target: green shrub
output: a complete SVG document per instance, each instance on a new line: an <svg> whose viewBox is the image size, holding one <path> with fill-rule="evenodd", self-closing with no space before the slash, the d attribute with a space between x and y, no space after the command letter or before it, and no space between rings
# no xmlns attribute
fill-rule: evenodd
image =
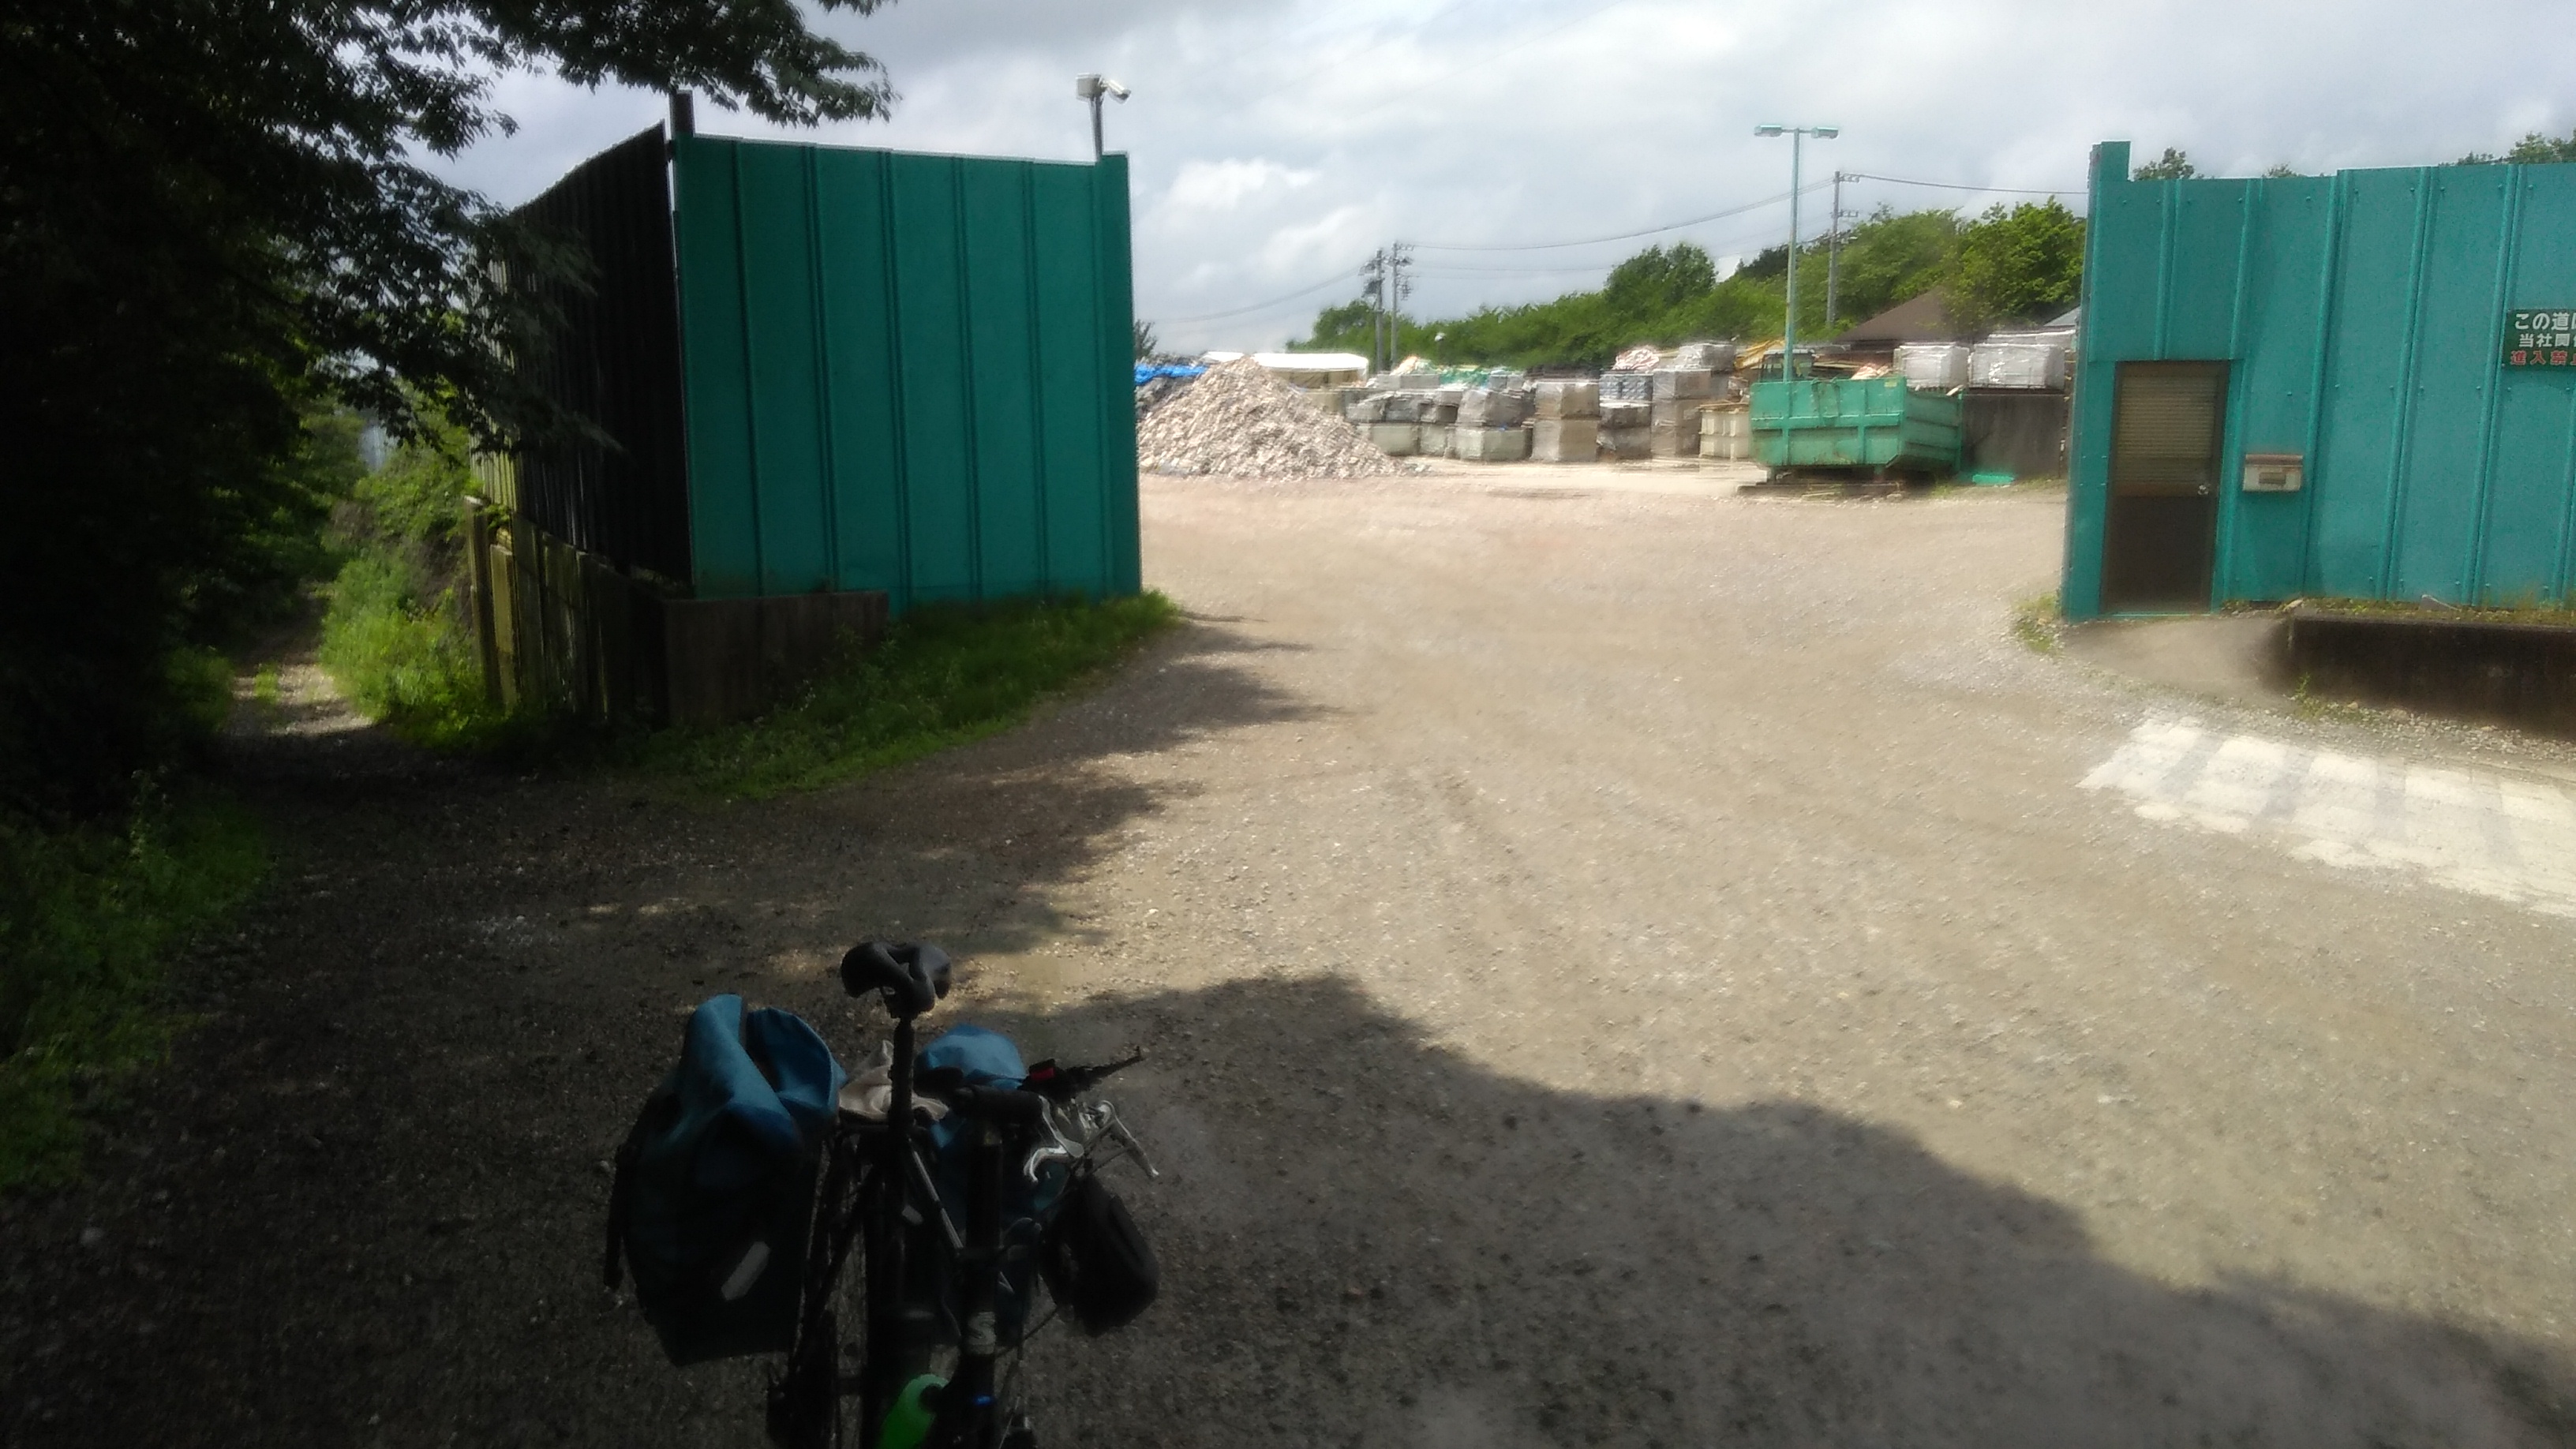
<svg viewBox="0 0 2576 1449"><path fill-rule="evenodd" d="M1042 701L1098 673L1179 617L1169 598L1151 591L1138 596L1097 601L1051 600L918 607L893 626L880 646L827 672L800 699L760 719L734 726L670 730L643 740L635 756L641 767L717 793L754 799L826 786L1003 731L1027 719Z"/></svg>
<svg viewBox="0 0 2576 1449"><path fill-rule="evenodd" d="M484 748L524 730L522 725L488 702L465 602L462 550L463 502L474 486L463 437L451 430L403 446L383 469L361 481L333 521L333 536L348 555L329 591L319 659L357 709L418 743L441 748Z"/></svg>
<svg viewBox="0 0 2576 1449"><path fill-rule="evenodd" d="M149 796L120 829L95 826L44 829L21 818L0 819L0 1191L63 1183L78 1173L84 1112L115 1102L120 1084L136 1070L161 1059L177 1020L166 999L161 970L171 951L245 899L265 867L258 828L242 810L204 799L179 805Z"/></svg>
<svg viewBox="0 0 2576 1449"><path fill-rule="evenodd" d="M331 586L319 658L354 706L418 742L438 746L463 742L490 725L495 712L486 703L479 660L452 589L424 597L422 581L387 551L368 550L349 560Z"/></svg>

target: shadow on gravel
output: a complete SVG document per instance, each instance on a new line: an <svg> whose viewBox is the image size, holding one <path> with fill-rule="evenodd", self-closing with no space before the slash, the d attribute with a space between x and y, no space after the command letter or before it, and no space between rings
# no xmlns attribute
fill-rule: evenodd
<svg viewBox="0 0 2576 1449"><path fill-rule="evenodd" d="M1958 1172L1903 1133L1788 1101L1705 1111L1671 1099L1574 1095L1511 1079L1431 1044L1342 979L1305 976L1112 1002L1047 1019L985 1017L1020 1035L1032 1053L1091 1059L1135 1040L1157 1053L1119 1095L1167 1175L1156 1185L1121 1170L1118 1183L1163 1255L1167 1298L1125 1337L1047 1343L1031 1365L1058 1442L1073 1445L1668 1445L2567 1444L2576 1431L2569 1365L2544 1351L2271 1281L2180 1292L2103 1261L2068 1208Z"/></svg>
<svg viewBox="0 0 2576 1449"><path fill-rule="evenodd" d="M635 805L612 779L522 782L469 773L377 774L281 764L259 789L285 857L262 917L188 967L211 1019L101 1144L95 1182L75 1192L0 1206L0 1441L15 1445L758 1445L760 1367L667 1368L634 1310L597 1286L605 1154L675 1048L682 1015L710 990L743 989L806 1012L851 1056L863 1049L862 1018L814 966L856 935L896 927L982 954L1081 928L1046 915L1043 890L1091 868L1161 796L1105 763L1301 717L1307 708L1230 659L1244 641L1194 622L1108 685L1018 732L811 800L707 810ZM1900 1133L1786 1102L1698 1112L1680 1101L1574 1095L1510 1078L1438 1046L1342 978L1274 977L1037 1015L969 1005L1037 1054L1095 1057L1135 1042L1155 1056L1116 1085L1168 1180L1121 1182L1165 1261L1166 1301L1122 1337L1042 1339L1030 1367L1054 1445L1530 1446L1568 1444L2548 1444L2576 1437L2565 1363L2541 1350L2271 1282L2180 1293L2104 1262L2066 1208L1958 1173ZM1358 966L1400 1001L1400 961Z"/></svg>
<svg viewBox="0 0 2576 1449"><path fill-rule="evenodd" d="M271 826L271 881L231 938L204 942L172 977L200 1024L95 1137L88 1185L0 1204L0 1444L300 1445L758 1443L756 1370L668 1371L628 1306L605 1302L597 1283L605 1158L675 1049L681 1013L714 990L744 990L844 1027L854 1018L819 970L856 936L900 930L984 953L1083 930L1050 914L1047 889L1090 867L1166 795L1116 763L1310 713L1240 661L1266 645L1194 620L1024 728L809 798L706 808L654 800L613 771L531 777L424 755L383 730L300 696L228 749L234 786Z"/></svg>

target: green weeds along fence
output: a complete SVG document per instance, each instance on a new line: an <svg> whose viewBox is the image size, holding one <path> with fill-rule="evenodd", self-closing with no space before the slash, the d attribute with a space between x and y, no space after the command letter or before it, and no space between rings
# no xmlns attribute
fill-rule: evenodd
<svg viewBox="0 0 2576 1449"><path fill-rule="evenodd" d="M1125 158L1076 165L685 137L665 146L657 129L594 158L530 207L530 215L583 239L594 257L596 297L676 297L675 362L649 323L605 305L574 305L535 374L559 399L603 424L610 446L488 462L474 560L475 610L492 692L596 715L704 721L747 713L821 664L841 637L870 638L915 602L1135 594L1140 587L1131 363L1132 313ZM677 457L652 405L675 376L681 425Z"/></svg>

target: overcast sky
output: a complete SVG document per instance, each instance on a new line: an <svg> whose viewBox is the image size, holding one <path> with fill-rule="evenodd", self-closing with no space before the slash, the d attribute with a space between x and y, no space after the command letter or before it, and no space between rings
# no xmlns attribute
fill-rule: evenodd
<svg viewBox="0 0 2576 1449"><path fill-rule="evenodd" d="M1072 77L1096 69L1134 90L1108 113L1109 146L1131 155L1137 306L1171 347L1271 347L1305 331L1319 305L1356 296L1358 263L1390 239L1417 243L1421 279L1408 313L1433 316L1597 286L1608 265L1651 242L1688 238L1718 256L1747 255L1786 236L1789 208L1780 202L1652 237L1543 250L1528 245L1622 233L1763 202L1788 190L1789 144L1751 135L1757 121L1841 125L1841 138L1807 145L1809 179L1843 171L1994 187L2065 188L2080 211L2088 147L2098 139L2130 139L2141 160L2178 145L2206 172L2248 175L2280 162L2308 171L2440 161L2576 126L2576 35L2564 0L2096 3L2049 0L1843 0L1831 5L1670 0L900 0L871 18L827 12L818 25L880 58L901 98L890 122L826 127L810 139L904 149L1085 160L1089 124ZM465 155L450 171L504 203L526 199L585 157L663 116L662 98L513 75L497 93L523 129ZM1983 205L2009 196L1863 182L1846 186L1845 208ZM702 133L783 134L701 103ZM1804 231L1822 232L1827 203L1803 202Z"/></svg>

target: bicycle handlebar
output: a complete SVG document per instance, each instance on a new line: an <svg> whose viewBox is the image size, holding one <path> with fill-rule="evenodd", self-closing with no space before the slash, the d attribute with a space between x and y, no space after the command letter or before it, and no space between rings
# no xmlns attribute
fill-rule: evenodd
<svg viewBox="0 0 2576 1449"><path fill-rule="evenodd" d="M1025 1125L1042 1122L1049 1101L1037 1093L990 1086L957 1085L935 1093L953 1110L996 1122Z"/></svg>

